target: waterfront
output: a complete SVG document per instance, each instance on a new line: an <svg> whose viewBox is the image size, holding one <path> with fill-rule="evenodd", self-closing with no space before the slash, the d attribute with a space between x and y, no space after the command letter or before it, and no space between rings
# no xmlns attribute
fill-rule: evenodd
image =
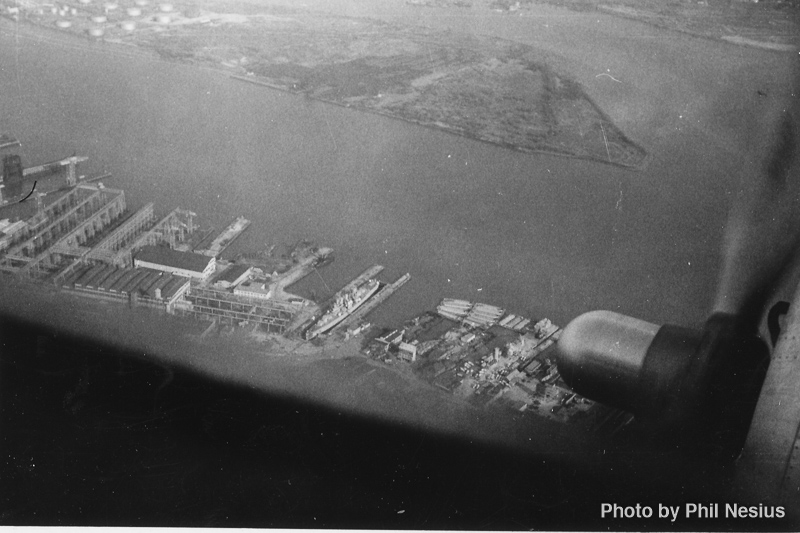
<svg viewBox="0 0 800 533"><path fill-rule="evenodd" d="M651 320L696 324L709 307L725 215L747 138L739 128L758 113L745 114L758 87L778 87L779 56L711 43L709 55L672 54L701 47L693 41L662 42L663 32L632 26L653 43L606 63L600 46L575 71L584 84L607 67L628 83L646 63L656 61L639 86L593 86L594 96L627 131L645 141L656 157L646 173L633 173L583 161L521 154L384 118L357 113L230 80L223 74L160 61L81 40L36 44L3 20L0 48L2 128L23 140L27 165L78 153L91 157L85 172L110 170L116 177L108 185L126 189L132 208L152 200L162 209L189 207L219 228L241 213L254 223L228 253L307 238L336 250L336 261L321 273L334 291L372 263L386 264L388 280L410 271L414 279L368 319L394 325L448 297L490 302L530 317L548 316L561 325L587 308L606 307ZM84 315L65 305L26 306L24 318L62 327L75 320L81 333L96 333L105 318L107 333L130 350L122 353L91 343L64 340L7 320L0 329L3 343L23 348L3 361L4 420L12 429L2 451L9 452L6 521L19 523L209 525L477 527L491 529L609 525L595 521L598 498L634 497L653 502L692 496L664 489L664 477L606 469L600 458L556 446L544 423L527 426L453 405L445 396L361 359L301 361L234 349L227 339L198 348L156 334L158 321L139 313L127 323L92 301ZM496 447L476 448L472 439L528 447L521 459ZM700 493L714 481L700 466L690 487ZM335 418L350 411L371 415L362 426ZM595 459L592 477L574 464ZM37 421L26 410L6 406L36 406ZM442 440L439 431L463 436L453 441ZM665 460L650 468L668 470L674 463ZM593 45L575 43L574 57ZM398 435L398 426L426 430ZM544 449L567 459L552 461ZM139 365L139 358L166 366ZM144 357L133 348L145 341ZM647 527L629 522L612 527ZM392 424L375 425L376 415Z"/></svg>
<svg viewBox="0 0 800 533"><path fill-rule="evenodd" d="M215 215L219 225L240 213L254 221L252 229L230 248L235 251L308 237L330 245L340 253L325 274L328 286L342 286L352 272L377 261L390 267L389 277L414 270L415 281L387 307L376 312L376 319L392 323L432 307L440 296L479 298L564 323L587 308L609 308L655 321L698 322L707 311L714 284L720 238L735 177L731 153L747 140L735 138L733 111L704 122L718 105L712 96L732 93L715 78L694 81L699 90L715 89L703 101L702 125L676 130L669 126L678 118L663 115L664 102L641 119L620 124L637 137L647 128L665 135L644 138L655 159L646 172L636 173L583 161L514 152L378 116L359 113L228 79L225 75L130 54L121 55L110 46L74 39L68 48L14 36L14 26L4 20L2 56L3 88L4 128L23 140L26 161L33 163L76 151L87 155L98 170L111 170L135 206L151 199ZM781 55L739 49L747 67L728 67L752 88L769 63L754 65L759 57L781 62ZM648 94L635 94L629 113L641 113ZM600 92L592 95L601 105L613 103ZM661 128L653 128L652 119L661 116ZM676 101L691 98L669 91Z"/></svg>

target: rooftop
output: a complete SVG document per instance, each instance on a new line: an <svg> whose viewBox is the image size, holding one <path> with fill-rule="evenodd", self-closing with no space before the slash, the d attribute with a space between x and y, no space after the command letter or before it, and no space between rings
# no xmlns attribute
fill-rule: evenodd
<svg viewBox="0 0 800 533"><path fill-rule="evenodd" d="M164 246L146 246L139 250L135 255L136 260L202 273L213 258L199 254L174 250Z"/></svg>
<svg viewBox="0 0 800 533"><path fill-rule="evenodd" d="M248 265L232 265L223 272L217 277L215 281L222 281L231 283L235 281L252 267Z"/></svg>
<svg viewBox="0 0 800 533"><path fill-rule="evenodd" d="M264 294L266 295L270 294L270 288L263 283L252 281L245 281L237 287L234 291L234 293L245 291Z"/></svg>

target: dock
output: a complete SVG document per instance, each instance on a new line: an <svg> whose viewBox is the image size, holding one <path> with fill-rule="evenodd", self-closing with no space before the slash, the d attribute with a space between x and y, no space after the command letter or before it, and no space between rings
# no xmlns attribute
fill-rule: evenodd
<svg viewBox="0 0 800 533"><path fill-rule="evenodd" d="M364 304L353 313L334 328L334 330L357 322L373 310L387 299L411 279L410 273L406 273L394 282L384 287Z"/></svg>
<svg viewBox="0 0 800 533"><path fill-rule="evenodd" d="M110 173L105 173L100 175L88 178L84 177L83 179L78 178L78 183L90 183L99 181L105 179L109 179L113 177L114 176Z"/></svg>
<svg viewBox="0 0 800 533"><path fill-rule="evenodd" d="M270 287L277 298L283 293L286 288L304 278L314 270L319 262L329 256L333 252L332 248L318 248L317 252L306 257L301 260L289 270L283 274L276 280L270 284Z"/></svg>
<svg viewBox="0 0 800 533"><path fill-rule="evenodd" d="M338 291L337 294L346 292L356 288L356 287L361 285L368 280L376 276L384 270L384 266L375 264L367 269Z"/></svg>
<svg viewBox="0 0 800 533"><path fill-rule="evenodd" d="M217 257L237 238L248 228L251 223L249 220L243 217L239 217L232 223L215 238L207 248L195 250L198 253L212 257Z"/></svg>
<svg viewBox="0 0 800 533"><path fill-rule="evenodd" d="M327 309L334 300L338 294L342 294L346 292L354 289L368 280L375 277L384 270L384 266L376 264L368 268L326 300L319 303L319 307L322 309ZM371 300L377 296L377 294L370 299ZM368 301L363 305L368 305Z"/></svg>

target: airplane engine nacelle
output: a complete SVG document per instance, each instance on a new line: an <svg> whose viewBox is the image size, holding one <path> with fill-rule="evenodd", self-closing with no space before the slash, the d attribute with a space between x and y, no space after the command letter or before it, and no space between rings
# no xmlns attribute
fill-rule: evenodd
<svg viewBox="0 0 800 533"><path fill-rule="evenodd" d="M680 432L694 441L705 440L707 445L729 444L725 446L735 454L743 442L758 396L769 359L769 351L755 331L745 327L732 315L714 314L701 331L672 325L658 325L610 311L592 311L577 317L565 327L557 345L558 371L570 387L582 396L631 412L662 433Z"/></svg>

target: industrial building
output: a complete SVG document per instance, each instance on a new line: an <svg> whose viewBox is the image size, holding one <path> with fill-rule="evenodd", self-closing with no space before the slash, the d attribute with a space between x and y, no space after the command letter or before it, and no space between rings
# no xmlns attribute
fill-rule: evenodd
<svg viewBox="0 0 800 533"><path fill-rule="evenodd" d="M184 252L172 249L165 246L147 246L140 249L134 256L134 266L163 271L185 277L206 281L215 271L216 258L190 252Z"/></svg>
<svg viewBox="0 0 800 533"><path fill-rule="evenodd" d="M153 204L149 203L134 212L128 211L124 191L86 183L75 184L74 170L76 163L86 159L73 156L64 160L30 169L22 169L17 152L18 140L0 134L0 193L5 192L7 196L0 196L0 275L46 282L74 294L137 306L151 307L231 324L255 323L272 332L284 333L297 311L294 305L268 300L269 292L263 285L246 283L255 270L248 265L232 265L216 278L213 288L207 284L217 268L214 254L205 255L175 249L189 242L194 230L194 212L176 209L159 219L155 214ZM2 204L2 199L25 192L23 182L29 176L40 176L44 173L60 174L59 188L46 194L34 193L28 201ZM220 251L249 225L249 221L240 217L216 239L215 251ZM230 288L241 286L240 294L232 294Z"/></svg>
<svg viewBox="0 0 800 533"><path fill-rule="evenodd" d="M36 279L42 279L57 272L72 262L79 261L91 251L90 243L124 213L126 207L124 191L89 185L79 185L57 196L56 200L38 210L36 214L26 221L27 226L16 232L7 244L8 248L0 261L0 270Z"/></svg>
<svg viewBox="0 0 800 533"><path fill-rule="evenodd" d="M268 300L233 294L227 291L207 286L192 286L185 296L185 302L176 302L175 310L185 314L204 319L210 319L229 324L255 323L260 324L270 332L281 333L285 332L296 312L292 305L272 300Z"/></svg>
<svg viewBox="0 0 800 533"><path fill-rule="evenodd" d="M216 277L213 281L214 285L226 289L231 287L235 287L249 278L253 272L253 267L248 265L231 265Z"/></svg>
<svg viewBox="0 0 800 533"><path fill-rule="evenodd" d="M164 309L171 313L174 305L189 291L191 280L177 275L136 268L122 268L106 265L89 266L83 265L65 279L62 287L84 295L100 299L123 302L129 302L134 305Z"/></svg>
<svg viewBox="0 0 800 533"><path fill-rule="evenodd" d="M268 299L272 297L272 291L262 281L261 283L253 281L246 281L234 288L233 292L235 294L252 298L264 299Z"/></svg>

